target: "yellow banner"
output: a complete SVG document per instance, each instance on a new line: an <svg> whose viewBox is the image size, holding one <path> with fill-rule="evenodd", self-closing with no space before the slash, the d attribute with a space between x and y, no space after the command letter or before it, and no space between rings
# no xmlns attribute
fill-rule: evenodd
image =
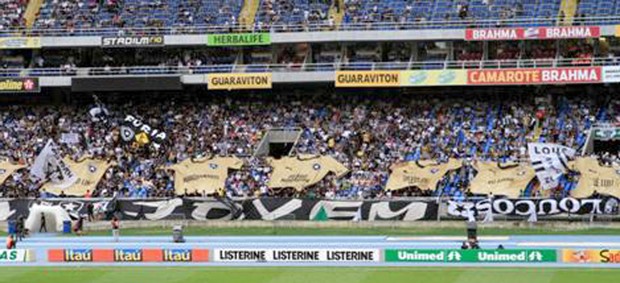
<svg viewBox="0 0 620 283"><path fill-rule="evenodd" d="M467 74L466 70L417 70L413 71L403 71L401 75L402 79L402 86L437 86L460 85L467 85Z"/></svg>
<svg viewBox="0 0 620 283"><path fill-rule="evenodd" d="M525 166L521 165L505 169L498 168L497 163L483 162L478 162L475 166L478 172L476 176L472 181L470 187L471 192L475 194L485 194L504 195L514 199L519 197L520 190L524 190L528 184L535 176L534 170L528 165Z"/></svg>
<svg viewBox="0 0 620 283"><path fill-rule="evenodd" d="M616 25L615 28L615 35L616 37L620 37L620 25Z"/></svg>
<svg viewBox="0 0 620 283"><path fill-rule="evenodd" d="M248 89L272 89L272 73L215 73L207 75L208 85L208 90L225 90Z"/></svg>
<svg viewBox="0 0 620 283"><path fill-rule="evenodd" d="M620 250L611 250L607 249L597 250L585 249L581 250L571 249L562 249L562 262L565 263L605 263L617 264L620 263Z"/></svg>
<svg viewBox="0 0 620 283"><path fill-rule="evenodd" d="M1 184L16 171L25 167L27 167L25 165L15 164L11 162L8 158L0 157L0 184Z"/></svg>
<svg viewBox="0 0 620 283"><path fill-rule="evenodd" d="M0 49L37 49L41 48L41 37L0 37Z"/></svg>
<svg viewBox="0 0 620 283"><path fill-rule="evenodd" d="M461 167L461 163L451 158L448 163L425 165L419 166L414 162L408 162L392 165L391 172L386 185L386 190L398 190L411 187L416 187L423 190L430 189L434 190L441 178L449 171Z"/></svg>
<svg viewBox="0 0 620 283"><path fill-rule="evenodd" d="M81 161L74 161L69 158L64 158L64 160L67 165L77 177L77 181L70 186L65 188L60 188L51 183L47 183L43 185L42 189L44 189L48 192L58 195L63 192L69 196L81 196L85 195L87 191L93 192L96 188L97 185L109 167L114 164L106 161L87 158Z"/></svg>
<svg viewBox="0 0 620 283"><path fill-rule="evenodd" d="M601 166L596 158L590 157L583 158L577 158L574 163L574 169L581 173L577 187L575 190L571 191L571 196L577 198L585 198L591 196L595 191L600 194L605 194L620 197L620 175L618 175L616 168Z"/></svg>
<svg viewBox="0 0 620 283"><path fill-rule="evenodd" d="M271 158L267 159L268 164L274 169L268 186L271 188L294 188L299 191L305 188L315 184L323 179L327 174L331 172L338 178L342 177L349 171L346 167L330 156L301 155L297 157L284 157L280 159L275 159Z"/></svg>
<svg viewBox="0 0 620 283"><path fill-rule="evenodd" d="M216 192L220 189L225 189L225 183L228 176L229 170L240 170L243 165L243 161L235 157L214 157L214 158L202 160L193 160L189 159L168 168L175 171L175 191L177 195L182 195L186 192L191 193L202 193L211 194Z"/></svg>
<svg viewBox="0 0 620 283"><path fill-rule="evenodd" d="M337 87L399 87L401 84L401 71L336 71L335 86Z"/></svg>

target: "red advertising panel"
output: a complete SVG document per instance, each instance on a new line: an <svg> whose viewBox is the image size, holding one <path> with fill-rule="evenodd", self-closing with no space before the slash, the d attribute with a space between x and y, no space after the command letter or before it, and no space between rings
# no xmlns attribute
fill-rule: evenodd
<svg viewBox="0 0 620 283"><path fill-rule="evenodd" d="M492 69L468 70L467 75L467 85L517 85L540 84L566 84L589 83L598 83L602 82L601 73L601 67L572 67L570 68L538 68L516 69Z"/></svg>
<svg viewBox="0 0 620 283"><path fill-rule="evenodd" d="M125 249L54 249L48 250L48 261L51 262L205 262L209 261L209 251L205 249L141 249L123 248Z"/></svg>
<svg viewBox="0 0 620 283"><path fill-rule="evenodd" d="M601 34L600 27L596 26L559 26L557 27L542 27L538 28L539 31L537 35L539 39L558 39L581 38L588 38L599 37Z"/></svg>
<svg viewBox="0 0 620 283"><path fill-rule="evenodd" d="M465 40L477 40L481 41L500 40L517 40L524 39L524 28L493 28L491 29L466 29Z"/></svg>
<svg viewBox="0 0 620 283"><path fill-rule="evenodd" d="M501 28L479 29L466 29L465 34L465 40L491 41L494 40L513 40L536 39L558 39L581 38L590 38L599 37L601 33L599 26L562 26L558 27L544 27L522 28Z"/></svg>

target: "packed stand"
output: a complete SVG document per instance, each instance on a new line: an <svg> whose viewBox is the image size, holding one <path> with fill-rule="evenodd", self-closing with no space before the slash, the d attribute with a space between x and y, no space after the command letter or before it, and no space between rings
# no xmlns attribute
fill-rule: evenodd
<svg viewBox="0 0 620 283"><path fill-rule="evenodd" d="M259 8L256 17L254 29L258 31L268 31L272 30L279 31L302 31L311 30L313 31L334 26L334 19L329 17L329 8L332 2L328 0L261 0Z"/></svg>
<svg viewBox="0 0 620 283"><path fill-rule="evenodd" d="M449 157L472 161L485 160L513 162L522 160L527 142L532 140L557 143L576 148L584 146L589 129L594 122L614 120L619 113L620 103L595 104L591 99L558 97L556 102L543 107L534 103L532 96L508 98L497 100L447 97L443 99L420 97L413 98L383 97L379 99L361 95L334 95L317 98L300 95L294 98L277 96L236 99L224 97L175 99L163 101L108 103L108 124L93 122L84 105L21 107L4 107L0 113L1 127L0 154L22 164L31 164L49 137L58 138L61 133L79 133L79 144L63 144L62 151L74 159L86 155L116 161L117 165L108 170L92 196L162 197L174 195L174 175L161 166L174 164L193 156L234 155L244 158L245 168L230 175L226 187L230 196L287 195L344 198L385 197L401 195L464 194L474 172L467 168L450 174L435 191L411 189L388 193L383 190L393 164L405 161L427 160L446 161ZM341 180L330 176L304 193L287 190L273 190L267 187L271 170L262 159L251 157L265 130L272 127L301 127L302 133L294 151L300 154L331 155L352 171ZM118 127L124 113L138 113L151 124L162 128L169 136L162 150L129 147L119 141ZM39 196L41 184L32 183L25 168L4 182L1 191L3 196ZM187 192L201 197L204 192Z"/></svg>
<svg viewBox="0 0 620 283"><path fill-rule="evenodd" d="M21 28L25 27L25 23L24 14L26 10L28 4L28 0L0 0L0 30Z"/></svg>

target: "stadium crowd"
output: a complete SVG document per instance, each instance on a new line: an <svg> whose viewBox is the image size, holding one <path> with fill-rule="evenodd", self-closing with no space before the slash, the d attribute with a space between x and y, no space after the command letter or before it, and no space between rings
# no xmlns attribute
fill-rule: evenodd
<svg viewBox="0 0 620 283"><path fill-rule="evenodd" d="M227 193L232 196L276 195L297 195L351 198L374 197L390 197L392 193L384 192L383 188L388 178L390 165L401 161L432 160L443 163L450 158L460 158L466 166L481 159L503 162L521 161L526 153L526 143L534 140L557 143L579 149L585 143L589 128L597 121L616 121L620 103L580 97L560 96L551 101L530 95L491 99L481 97L477 99L448 97L440 98L387 96L380 99L362 95L287 96L285 100L274 94L268 98L253 96L244 98L224 97L166 99L158 102L121 99L104 103L109 113L104 122L93 118L84 104L57 106L13 106L0 108L0 155L22 164L31 164L50 137L59 141L61 133L78 133L79 144L62 144L62 153L75 159L86 156L117 161L108 171L91 196L161 197L174 195L174 174L161 166L174 164L191 157L221 155L242 157L245 163L242 170L231 173L226 183ZM251 156L266 130L273 127L301 127L302 134L293 152L299 154L320 154L333 156L350 170L347 176L340 179L330 176L302 193L289 190L273 190L267 187L271 170L262 159ZM166 143L158 150L148 146L136 148L125 144L119 139L119 124L126 114L137 115L168 133ZM447 176L435 191L414 189L398 191L393 195L431 195L446 191L466 193L468 183L475 174L469 165ZM21 169L2 185L2 196L36 196L47 193L40 191L41 184L29 179L28 169ZM617 162L617 157L608 155L609 162ZM200 195L205 193L198 191L187 194Z"/></svg>

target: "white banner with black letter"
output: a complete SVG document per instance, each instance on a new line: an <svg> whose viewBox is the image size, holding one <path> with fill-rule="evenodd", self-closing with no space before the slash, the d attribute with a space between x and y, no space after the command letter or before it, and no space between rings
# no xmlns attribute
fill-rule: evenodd
<svg viewBox="0 0 620 283"><path fill-rule="evenodd" d="M574 149L561 145L546 143L528 143L528 152L534 169L543 189L551 189L557 187L559 179L568 169L568 160L574 158L576 153Z"/></svg>
<svg viewBox="0 0 620 283"><path fill-rule="evenodd" d="M30 176L40 181L50 181L56 188L66 188L72 185L77 181L78 177L64 161L58 152L56 143L50 139L46 144L37 157L30 171Z"/></svg>
<svg viewBox="0 0 620 283"><path fill-rule="evenodd" d="M231 249L215 249L213 257L215 262L377 262L381 261L380 253L378 249L315 249L301 248L297 249L293 248L279 249L248 249L235 248Z"/></svg>

